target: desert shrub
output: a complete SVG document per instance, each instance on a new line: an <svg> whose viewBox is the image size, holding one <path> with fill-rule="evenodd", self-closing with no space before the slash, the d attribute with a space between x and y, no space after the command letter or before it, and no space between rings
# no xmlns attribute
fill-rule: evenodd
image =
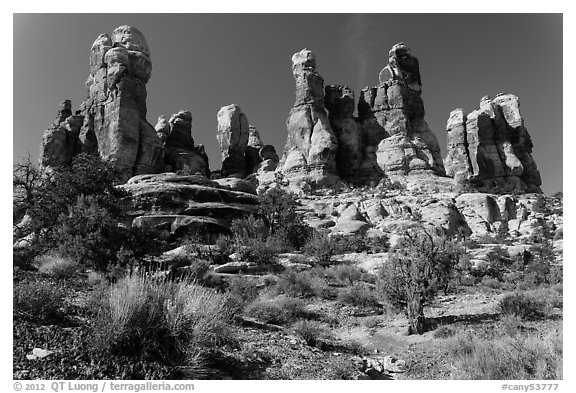
<svg viewBox="0 0 576 393"><path fill-rule="evenodd" d="M502 285L501 282L494 278L490 276L486 276L482 278L481 283L483 285L489 288L496 289L501 289Z"/></svg>
<svg viewBox="0 0 576 393"><path fill-rule="evenodd" d="M55 254L46 254L35 258L34 263L40 273L44 274L58 280L74 278L77 275L80 269L80 265L75 261L71 259L62 257Z"/></svg>
<svg viewBox="0 0 576 393"><path fill-rule="evenodd" d="M322 324L316 321L303 320L295 323L292 327L294 333L305 341L307 345L312 346L318 346L330 337L329 333L322 325Z"/></svg>
<svg viewBox="0 0 576 393"><path fill-rule="evenodd" d="M269 188L260 198L260 203L257 214L262 217L267 226L270 236L275 236L280 239L283 239L285 247L289 249L300 249L311 234L311 228L304 223L301 217L297 212L298 203L295 196L281 188Z"/></svg>
<svg viewBox="0 0 576 393"><path fill-rule="evenodd" d="M379 300L376 292L367 285L363 283L355 283L352 285L347 287L340 290L338 294L337 298L340 303L362 307L376 307L380 305Z"/></svg>
<svg viewBox="0 0 576 393"><path fill-rule="evenodd" d="M209 279L208 275L210 271L210 263L204 260L195 258L188 261L187 265L185 265L185 269L181 275L186 279L190 281L193 281L201 285L203 285L207 283Z"/></svg>
<svg viewBox="0 0 576 393"><path fill-rule="evenodd" d="M435 329L433 336L435 338L442 338L442 339L454 336L457 332L455 328L450 326L442 325Z"/></svg>
<svg viewBox="0 0 576 393"><path fill-rule="evenodd" d="M270 237L263 240L255 238L245 240L244 245L240 252L242 260L254 262L262 266L268 266L276 264L278 259L278 255L283 251L282 241L275 237Z"/></svg>
<svg viewBox="0 0 576 393"><path fill-rule="evenodd" d="M366 318L363 322L364 326L370 329L372 329L378 327L382 322L381 318L376 316Z"/></svg>
<svg viewBox="0 0 576 393"><path fill-rule="evenodd" d="M79 196L75 204L70 206L68 214L60 216L61 224L56 230L56 235L58 239L58 251L64 256L76 260L80 264L102 270L115 261L116 257L116 245L119 233L118 224L106 209L100 206L94 197Z"/></svg>
<svg viewBox="0 0 576 393"><path fill-rule="evenodd" d="M532 320L540 318L545 315L546 304L541 300L531 296L519 293L514 293L503 297L498 304L498 310L502 316L509 315L515 315L524 320Z"/></svg>
<svg viewBox="0 0 576 393"><path fill-rule="evenodd" d="M463 251L459 244L451 239L433 234L431 230L419 225L405 230L397 244L390 252L388 260L379 271L379 287L384 295L394 306L405 310L409 321L409 333L423 334L425 327L424 306L435 297L438 290L447 287L452 277L454 267L458 264Z"/></svg>
<svg viewBox="0 0 576 393"><path fill-rule="evenodd" d="M322 265L326 265L330 264L332 256L336 254L338 250L336 248L333 241L324 233L318 232L314 232L307 241L302 248L303 253L312 257L315 263Z"/></svg>
<svg viewBox="0 0 576 393"><path fill-rule="evenodd" d="M356 266L347 264L343 264L329 268L329 274L331 275L343 285L352 285L356 282L360 281L364 276L364 272Z"/></svg>
<svg viewBox="0 0 576 393"><path fill-rule="evenodd" d="M562 379L562 331L556 330L544 335L534 333L507 335L497 337L487 340L483 340L472 334L458 334L453 351L455 355L455 370L451 377L455 379L506 380L533 380Z"/></svg>
<svg viewBox="0 0 576 393"><path fill-rule="evenodd" d="M120 213L120 205L119 200L125 194L114 187L120 177L113 165L105 162L96 155L80 154L74 157L71 164L66 164L54 169L52 173L44 178L36 193L27 211L33 222L33 231L39 235L39 242L47 242L46 246L51 247L51 242L55 239L52 229L59 225L59 219L62 214L68 214L69 207L74 205L80 196L91 197L99 206L108 211L112 218L117 218Z"/></svg>
<svg viewBox="0 0 576 393"><path fill-rule="evenodd" d="M326 288L326 283L319 277L313 274L309 271L303 271L299 272L292 270L288 270L280 276L275 288L278 292L297 297L301 296L306 297L318 296L322 297Z"/></svg>
<svg viewBox="0 0 576 393"><path fill-rule="evenodd" d="M357 378L360 373L359 372L355 364L349 360L341 357L331 357L325 366L325 371L324 378L330 380L352 380Z"/></svg>
<svg viewBox="0 0 576 393"><path fill-rule="evenodd" d="M23 318L27 320L43 324L47 324L59 322L63 320L64 316L62 309L66 291L60 286L43 279L25 279L14 284L13 293L13 308L15 317Z"/></svg>
<svg viewBox="0 0 576 393"><path fill-rule="evenodd" d="M290 323L300 318L306 318L310 315L306 310L305 303L300 299L282 296L274 298L260 298L255 300L246 307L245 312L248 316L255 318L263 322L267 323L283 325L284 324Z"/></svg>
<svg viewBox="0 0 576 393"><path fill-rule="evenodd" d="M500 320L502 332L508 335L512 336L518 333L520 329L524 326L522 319L518 315L512 314L501 316Z"/></svg>
<svg viewBox="0 0 576 393"><path fill-rule="evenodd" d="M132 275L124 278L109 287L102 298L94 324L94 346L100 350L109 351L113 354L135 356L146 359L158 359L171 362L184 363L194 359L198 360L201 354L234 339L234 335L229 325L233 315L227 304L225 296L213 290L199 286L187 280L173 281L160 281L137 275Z"/></svg>
<svg viewBox="0 0 576 393"><path fill-rule="evenodd" d="M259 288L254 283L254 281L241 276L233 277L226 282L226 294L228 297L230 304L237 310L237 314L241 314L246 306L248 304L256 299L259 294Z"/></svg>

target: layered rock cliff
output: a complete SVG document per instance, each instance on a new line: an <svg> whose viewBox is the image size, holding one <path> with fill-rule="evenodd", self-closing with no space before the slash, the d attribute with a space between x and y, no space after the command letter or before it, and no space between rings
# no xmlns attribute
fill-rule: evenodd
<svg viewBox="0 0 576 393"><path fill-rule="evenodd" d="M533 145L519 110L519 98L511 94L500 94L493 100L486 96L482 98L479 109L467 114L460 108L452 111L447 123L448 141L448 151L445 161L447 173L459 183L465 183L477 189L487 191L494 190L509 191L540 192L541 178L535 162L531 154Z"/></svg>

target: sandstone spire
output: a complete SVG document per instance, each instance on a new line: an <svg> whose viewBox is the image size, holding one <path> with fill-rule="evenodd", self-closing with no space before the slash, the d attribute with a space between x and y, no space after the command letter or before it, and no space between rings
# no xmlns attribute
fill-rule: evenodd
<svg viewBox="0 0 576 393"><path fill-rule="evenodd" d="M316 70L316 62L314 53L306 48L292 55L292 69L296 84L296 96L294 106L290 112L287 122L288 137L282 158L279 166L281 171L290 182L299 186L307 184L313 187L331 185L337 180L336 157L338 146L336 137L330 125L324 101L324 80Z"/></svg>

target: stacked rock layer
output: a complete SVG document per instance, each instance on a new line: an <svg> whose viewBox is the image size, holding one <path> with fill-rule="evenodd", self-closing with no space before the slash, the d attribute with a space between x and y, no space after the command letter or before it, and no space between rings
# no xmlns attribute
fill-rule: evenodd
<svg viewBox="0 0 576 393"><path fill-rule="evenodd" d="M480 108L467 115L462 108L452 111L447 123L448 141L448 152L445 162L447 174L460 183L466 183L478 189L511 191L540 192L541 178L535 162L531 154L533 145L520 113L518 96L510 94L500 94L493 100L486 96L480 101Z"/></svg>

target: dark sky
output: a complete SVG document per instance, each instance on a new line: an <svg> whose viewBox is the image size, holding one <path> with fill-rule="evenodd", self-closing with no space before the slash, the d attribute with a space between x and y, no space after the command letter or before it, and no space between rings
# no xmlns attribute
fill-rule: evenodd
<svg viewBox="0 0 576 393"><path fill-rule="evenodd" d="M118 25L131 24L143 32L150 48L153 69L148 88L148 121L154 126L160 114L169 116L181 109L190 109L193 116L193 136L196 142L206 146L212 171L220 168L220 157L216 136L216 114L221 107L233 103L240 105L252 125L257 127L265 143L273 144L281 155L286 138L286 119L294 101L294 82L291 72L291 55L305 46L316 53L318 70L328 84L348 84L358 95L361 87L378 85L378 73L387 62L388 50L397 42L405 42L419 59L427 121L439 140L444 157L446 153L446 121L451 110L462 106L467 112L477 109L482 96L508 92L520 96L522 116L535 144L533 154L542 175L544 192L550 194L562 189L562 39L562 14L187 14L14 14L13 60L14 111L13 150L15 160L29 152L36 158L43 131L54 121L60 100L71 99L75 110L86 97L85 82L89 72L89 54L92 43L100 33L111 33Z"/></svg>

